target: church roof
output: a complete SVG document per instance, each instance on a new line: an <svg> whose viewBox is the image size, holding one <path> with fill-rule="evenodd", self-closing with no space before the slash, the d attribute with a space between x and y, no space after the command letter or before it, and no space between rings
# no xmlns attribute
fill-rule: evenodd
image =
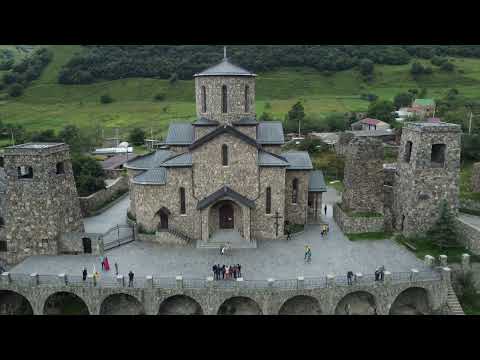
<svg viewBox="0 0 480 360"><path fill-rule="evenodd" d="M177 155L165 161L162 165L164 167L191 167L193 163L192 160L192 154L190 153L182 153L184 154Z"/></svg>
<svg viewBox="0 0 480 360"><path fill-rule="evenodd" d="M255 140L236 129L230 126L226 125L218 128L197 140L190 146L189 150L193 150L215 138L219 135L227 133L240 139L247 143L252 145L258 148L260 148L259 144Z"/></svg>
<svg viewBox="0 0 480 360"><path fill-rule="evenodd" d="M258 125L258 121L257 121L255 116L246 116L248 117L244 117L239 120L235 122L233 122L233 125L241 126L244 125Z"/></svg>
<svg viewBox="0 0 480 360"><path fill-rule="evenodd" d="M257 75L247 70L233 64L229 62L227 58L224 58L222 62L203 71L194 75L194 77L209 76L257 76Z"/></svg>
<svg viewBox="0 0 480 360"><path fill-rule="evenodd" d="M197 206L197 210L201 210L206 208L217 201L225 198L229 198L234 200L245 206L251 208L255 208L255 203L251 200L238 193L226 186L212 194L199 201Z"/></svg>
<svg viewBox="0 0 480 360"><path fill-rule="evenodd" d="M215 126L219 125L219 122L217 121L211 120L205 117L202 117L198 119L191 125L198 126Z"/></svg>
<svg viewBox="0 0 480 360"><path fill-rule="evenodd" d="M172 123L169 127L168 133L165 142L166 145L174 145L184 146L192 144L194 140L194 131L192 123Z"/></svg>
<svg viewBox="0 0 480 360"><path fill-rule="evenodd" d="M310 172L310 176L309 183L309 187L308 191L311 192L326 192L327 190L323 174L323 172L319 170L318 170Z"/></svg>
<svg viewBox="0 0 480 360"><path fill-rule="evenodd" d="M125 168L141 170L145 170L159 167L164 161L170 158L176 154L172 151L166 150L157 150L159 151L142 156L140 156L128 162L124 166Z"/></svg>
<svg viewBox="0 0 480 360"><path fill-rule="evenodd" d="M281 156L275 154L260 150L258 154L258 164L259 166L270 167L285 167L289 166L287 159L286 159Z"/></svg>
<svg viewBox="0 0 480 360"><path fill-rule="evenodd" d="M160 168L152 169L148 170L137 176L133 180L133 184L148 185L165 185L167 180L167 170L162 167Z"/></svg>
<svg viewBox="0 0 480 360"><path fill-rule="evenodd" d="M281 154L282 157L286 158L289 164L286 170L312 170L313 166L308 152L300 151L290 151Z"/></svg>
<svg viewBox="0 0 480 360"><path fill-rule="evenodd" d="M284 139L283 126L281 122L277 121L267 121L265 122L260 122L257 127L257 143L265 145L280 145L284 144Z"/></svg>

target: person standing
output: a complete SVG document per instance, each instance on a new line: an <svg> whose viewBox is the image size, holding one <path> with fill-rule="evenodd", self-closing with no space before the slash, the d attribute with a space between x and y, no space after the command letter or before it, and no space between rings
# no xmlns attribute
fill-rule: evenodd
<svg viewBox="0 0 480 360"><path fill-rule="evenodd" d="M101 267L103 272L104 271L105 265L104 261L104 257L102 255L100 258L101 262Z"/></svg>
<svg viewBox="0 0 480 360"><path fill-rule="evenodd" d="M84 268L82 274L82 278L84 282L86 281L87 277L87 270L88 269Z"/></svg>
<svg viewBox="0 0 480 360"><path fill-rule="evenodd" d="M222 267L222 280L225 280L225 277L226 269L224 264Z"/></svg>
<svg viewBox="0 0 480 360"><path fill-rule="evenodd" d="M241 270L241 265L239 264L237 264L238 272L238 276L241 277L242 277Z"/></svg>
<svg viewBox="0 0 480 360"><path fill-rule="evenodd" d="M226 266L225 271L225 276L227 280L229 279L230 275L230 267L228 266Z"/></svg>
<svg viewBox="0 0 480 360"><path fill-rule="evenodd" d="M104 259L104 263L105 271L107 271L107 273L110 269L108 258L109 257L105 257Z"/></svg>
<svg viewBox="0 0 480 360"><path fill-rule="evenodd" d="M214 275L214 280L217 280L217 266L215 265L213 265L212 271Z"/></svg>
<svg viewBox="0 0 480 360"><path fill-rule="evenodd" d="M133 287L134 278L134 274L131 270L128 275L129 279L129 283L128 287Z"/></svg>
<svg viewBox="0 0 480 360"><path fill-rule="evenodd" d="M326 204L324 208L325 216L327 216L327 212L328 208Z"/></svg>
<svg viewBox="0 0 480 360"><path fill-rule="evenodd" d="M119 273L118 265L116 261L114 265L115 266L115 270L117 277Z"/></svg>

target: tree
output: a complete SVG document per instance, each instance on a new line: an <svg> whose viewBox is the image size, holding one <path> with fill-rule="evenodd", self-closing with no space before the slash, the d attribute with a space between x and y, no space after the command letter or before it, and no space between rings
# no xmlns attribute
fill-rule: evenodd
<svg viewBox="0 0 480 360"><path fill-rule="evenodd" d="M424 74L425 70L424 66L420 63L418 62L414 62L411 67L410 72L414 78L414 79L423 74Z"/></svg>
<svg viewBox="0 0 480 360"><path fill-rule="evenodd" d="M85 151L89 151L95 144L95 137L87 133L87 129L84 128L81 130L74 125L67 125L59 132L58 137L59 139L69 145L72 153L80 153Z"/></svg>
<svg viewBox="0 0 480 360"><path fill-rule="evenodd" d="M447 201L443 200L441 204L440 209L440 216L431 229L427 232L427 236L430 240L434 244L443 250L447 247L451 247L458 244L458 235L457 231L454 217L449 208Z"/></svg>
<svg viewBox="0 0 480 360"><path fill-rule="evenodd" d="M31 137L31 141L34 142L49 142L51 143L58 142L58 138L55 133L56 132L52 129L48 129L38 133L34 133Z"/></svg>
<svg viewBox="0 0 480 360"><path fill-rule="evenodd" d="M169 79L169 83L172 85L176 83L178 80L178 75L177 73L173 73L170 77Z"/></svg>
<svg viewBox="0 0 480 360"><path fill-rule="evenodd" d="M161 101L165 100L165 94L161 93L159 93L155 95L154 100L157 101Z"/></svg>
<svg viewBox="0 0 480 360"><path fill-rule="evenodd" d="M110 95L106 94L107 95L102 95L100 99L101 103L104 104L108 104L113 102L113 98Z"/></svg>
<svg viewBox="0 0 480 360"><path fill-rule="evenodd" d="M327 131L335 132L339 131L343 131L347 130L349 123L348 125L348 120L343 113L335 113L327 116L324 121L327 127Z"/></svg>
<svg viewBox="0 0 480 360"><path fill-rule="evenodd" d="M271 114L267 112L263 112L259 118L259 121L273 121L275 120Z"/></svg>
<svg viewBox="0 0 480 360"><path fill-rule="evenodd" d="M461 156L463 160L476 161L480 161L480 135L477 134L471 135L466 134L462 136L462 152Z"/></svg>
<svg viewBox="0 0 480 360"><path fill-rule="evenodd" d="M359 69L361 74L365 76L372 75L374 70L374 62L368 59L362 59L359 63Z"/></svg>
<svg viewBox="0 0 480 360"><path fill-rule="evenodd" d="M447 72L453 72L455 68L455 66L450 62L446 62L441 65L441 70Z"/></svg>
<svg viewBox="0 0 480 360"><path fill-rule="evenodd" d="M290 124L296 123L298 129L299 128L301 123L305 118L305 111L303 106L301 102L299 100L298 102L294 104L289 112L288 111L287 118L287 122Z"/></svg>
<svg viewBox="0 0 480 360"><path fill-rule="evenodd" d="M11 73L5 73L3 76L3 82L8 85L12 84L16 82L17 82L17 76L15 74Z"/></svg>
<svg viewBox="0 0 480 360"><path fill-rule="evenodd" d="M130 132L129 137L129 141L134 145L138 145L136 146L143 145L145 142L145 137L146 135L144 130L140 128L135 128Z"/></svg>
<svg viewBox="0 0 480 360"><path fill-rule="evenodd" d="M14 84L9 88L8 93L11 97L18 97L22 95L24 90L24 88L22 85L18 84Z"/></svg>
<svg viewBox="0 0 480 360"><path fill-rule="evenodd" d="M105 188L105 174L101 166L93 157L76 154L72 156L72 167L78 192L80 196L87 196L97 191Z"/></svg>
<svg viewBox="0 0 480 360"><path fill-rule="evenodd" d="M396 95L394 99L394 104L396 109L399 109L403 107L410 107L414 99L414 95L410 93L402 93L397 95Z"/></svg>
<svg viewBox="0 0 480 360"><path fill-rule="evenodd" d="M394 112L395 110L395 106L393 102L389 101L378 101L371 104L368 109L367 116L373 118L389 123L393 123L395 120Z"/></svg>

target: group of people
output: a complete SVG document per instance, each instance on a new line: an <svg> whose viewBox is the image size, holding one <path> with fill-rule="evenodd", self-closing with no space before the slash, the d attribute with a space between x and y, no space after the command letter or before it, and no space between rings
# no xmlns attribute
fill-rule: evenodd
<svg viewBox="0 0 480 360"><path fill-rule="evenodd" d="M242 268L240 264L228 266L223 265L222 267L218 264L217 264L215 265L214 265L212 269L214 276L214 280L228 280L235 279L243 277L242 276L241 270Z"/></svg>
<svg viewBox="0 0 480 360"><path fill-rule="evenodd" d="M106 257L101 256L101 263L102 271L106 271L106 272L110 271L110 267L108 259L108 257L104 256ZM115 267L115 274L117 275L119 274L118 265L115 261L114 265Z"/></svg>
<svg viewBox="0 0 480 360"><path fill-rule="evenodd" d="M101 259L101 263L102 271L106 271L106 272L110 271L110 267L109 262L107 257L102 256ZM129 283L128 285L129 287L133 287L134 279L134 274L131 270L128 274L129 279ZM86 281L88 276L88 272L86 267L85 266L82 272L82 279L84 282ZM94 280L98 280L100 278L100 274L96 269L94 265L93 269L93 273ZM119 267L117 262L114 263L115 271L115 275L118 276L119 274Z"/></svg>

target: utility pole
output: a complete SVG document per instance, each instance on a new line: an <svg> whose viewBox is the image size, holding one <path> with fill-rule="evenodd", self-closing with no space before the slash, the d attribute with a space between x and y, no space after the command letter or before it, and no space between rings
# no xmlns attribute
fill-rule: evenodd
<svg viewBox="0 0 480 360"><path fill-rule="evenodd" d="M13 128L9 129L11 130L12 146L16 145L15 144L14 136L13 132Z"/></svg>
<svg viewBox="0 0 480 360"><path fill-rule="evenodd" d="M469 127L469 135L471 135L472 123L473 116L473 112L471 110L470 114Z"/></svg>

